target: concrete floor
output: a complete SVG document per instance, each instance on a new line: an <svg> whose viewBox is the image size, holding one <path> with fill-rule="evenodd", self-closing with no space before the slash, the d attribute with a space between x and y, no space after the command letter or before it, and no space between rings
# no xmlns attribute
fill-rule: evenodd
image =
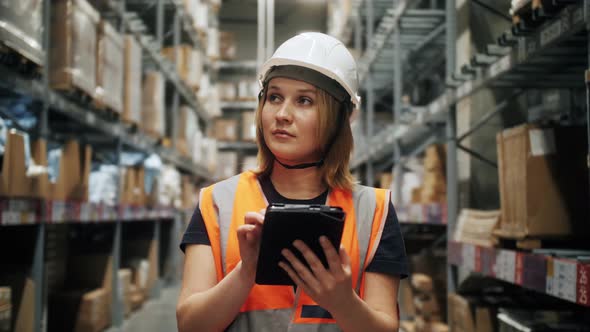
<svg viewBox="0 0 590 332"><path fill-rule="evenodd" d="M142 308L132 314L129 318L125 320L121 328L109 328L104 332L170 332L177 331L176 315L175 310L180 289L177 285L176 287L166 287L161 290L161 294L159 298L151 300L143 304Z"/></svg>

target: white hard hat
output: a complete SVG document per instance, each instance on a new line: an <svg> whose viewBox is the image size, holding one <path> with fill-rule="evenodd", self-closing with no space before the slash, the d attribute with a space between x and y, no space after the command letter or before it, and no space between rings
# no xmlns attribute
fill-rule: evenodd
<svg viewBox="0 0 590 332"><path fill-rule="evenodd" d="M267 81L267 77L273 68L281 66L298 66L314 70L336 81L348 94L353 107L353 113L349 119L353 120L360 106L360 98L357 93L358 89L358 76L356 62L354 58L343 43L331 36L322 33L312 32L303 33L291 38L280 45L271 58L264 63L261 68L259 74L259 81L261 86Z"/></svg>

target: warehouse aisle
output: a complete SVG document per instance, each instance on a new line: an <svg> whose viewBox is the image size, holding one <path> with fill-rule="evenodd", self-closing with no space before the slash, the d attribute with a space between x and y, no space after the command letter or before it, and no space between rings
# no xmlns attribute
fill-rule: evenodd
<svg viewBox="0 0 590 332"><path fill-rule="evenodd" d="M104 332L168 332L177 331L176 316L175 310L177 300L180 290L180 285L162 289L160 298L146 302L141 309L134 313L127 319L124 322L122 329L110 328Z"/></svg>

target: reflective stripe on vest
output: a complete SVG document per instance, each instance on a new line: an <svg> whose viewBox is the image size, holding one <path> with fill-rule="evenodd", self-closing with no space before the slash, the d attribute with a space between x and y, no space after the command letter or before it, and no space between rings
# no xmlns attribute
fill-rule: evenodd
<svg viewBox="0 0 590 332"><path fill-rule="evenodd" d="M234 269L240 260L236 229L244 223L245 212L258 212L268 205L256 176L253 172L246 172L201 190L199 206L208 232L215 261L218 281ZM254 285L238 316L226 331L274 331L305 332L316 331L320 332L341 331L327 311L320 307L306 294L300 288L295 295L291 286L274 286ZM353 283L355 290L363 298L364 290L364 271L372 259L381 237L390 197L388 190L357 186L353 193L341 190L330 190L326 204L343 208L347 215L341 242L350 257Z"/></svg>

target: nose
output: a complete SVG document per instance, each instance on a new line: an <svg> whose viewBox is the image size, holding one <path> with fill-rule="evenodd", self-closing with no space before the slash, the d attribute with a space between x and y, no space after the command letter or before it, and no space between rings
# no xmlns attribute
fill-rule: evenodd
<svg viewBox="0 0 590 332"><path fill-rule="evenodd" d="M286 103L282 103L279 108L275 114L275 117L277 121L282 122L286 122L290 123L292 120L292 114L288 103L284 102Z"/></svg>

